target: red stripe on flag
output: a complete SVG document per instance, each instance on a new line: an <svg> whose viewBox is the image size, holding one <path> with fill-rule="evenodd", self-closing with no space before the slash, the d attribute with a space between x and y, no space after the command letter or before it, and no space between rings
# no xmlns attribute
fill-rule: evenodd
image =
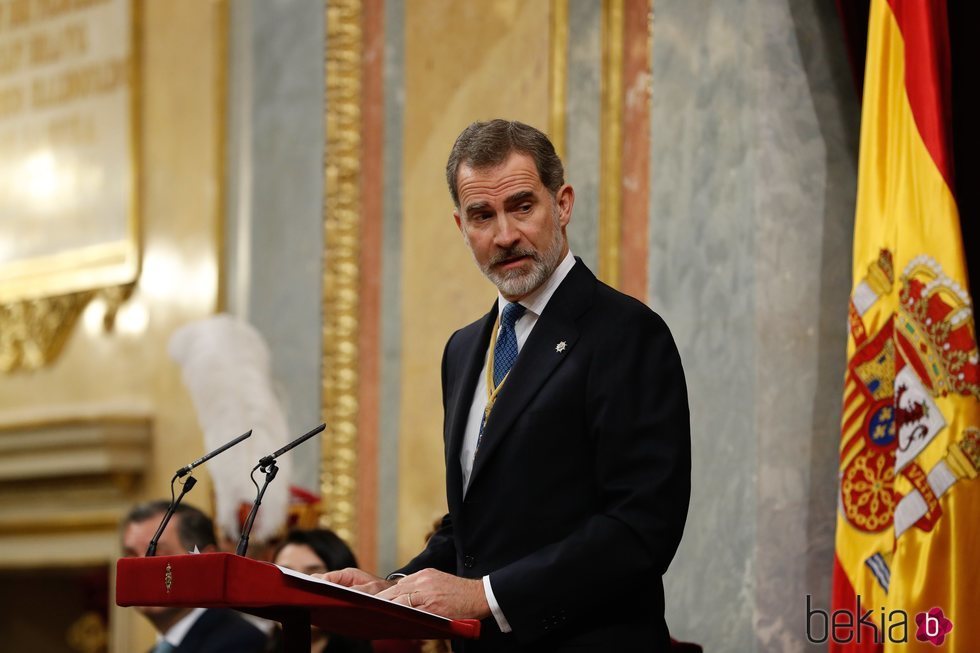
<svg viewBox="0 0 980 653"><path fill-rule="evenodd" d="M857 598L852 585L835 554L833 572L833 578L831 594L831 605L833 610L846 610L851 612L853 617L852 623L856 624L861 615L853 616L856 611ZM855 632L853 637L847 638L842 636L836 639L832 636L828 637L828 653L881 653L884 645L875 643L877 628L862 627L859 643ZM864 604L862 596L862 613L872 607L877 614L877 607ZM851 641L842 641L846 639Z"/></svg>
<svg viewBox="0 0 980 653"><path fill-rule="evenodd" d="M843 462L848 460L854 454L856 450L862 449L864 446L864 439L856 436L861 435L860 431L856 431L854 436L848 436L845 444L843 445L840 459L843 466Z"/></svg>
<svg viewBox="0 0 980 653"><path fill-rule="evenodd" d="M853 412L842 426L842 434L845 435L850 432L856 421L859 419L863 420L867 412L866 409L866 405L863 405Z"/></svg>
<svg viewBox="0 0 980 653"><path fill-rule="evenodd" d="M951 103L951 70L946 0L888 0L905 43L905 81L906 91L918 131L930 155L950 189L954 190L951 139L949 128L952 124Z"/></svg>
<svg viewBox="0 0 980 653"><path fill-rule="evenodd" d="M853 383L854 389L848 393L844 401L843 412L845 419L841 427L842 434L846 435L851 429L857 419L864 419L869 401L866 389L862 381L858 380L854 381L859 377L850 373L851 378L845 388L845 392Z"/></svg>

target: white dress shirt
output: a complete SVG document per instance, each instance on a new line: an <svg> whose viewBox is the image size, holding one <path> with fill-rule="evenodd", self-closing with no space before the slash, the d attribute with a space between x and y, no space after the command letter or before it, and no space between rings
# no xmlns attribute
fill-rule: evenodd
<svg viewBox="0 0 980 653"><path fill-rule="evenodd" d="M528 338L538 319L556 290L575 264L574 257L570 250L549 278L536 290L518 302L527 309L515 324L515 334L519 353ZM472 470L483 417L487 402L487 385L486 378L489 354L496 343L490 342L486 353L483 368L478 376L477 383L467 420L460 454L463 482L463 496L467 491ZM483 584L487 600L496 621L502 632L511 632L511 628L493 594L489 576L483 576ZM498 314L502 314L503 309L509 302L498 291Z"/></svg>

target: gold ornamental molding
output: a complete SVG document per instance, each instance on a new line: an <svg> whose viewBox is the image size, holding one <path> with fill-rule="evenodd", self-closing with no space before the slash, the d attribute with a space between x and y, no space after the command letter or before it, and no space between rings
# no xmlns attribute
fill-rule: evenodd
<svg viewBox="0 0 980 653"><path fill-rule="evenodd" d="M359 284L360 278L360 244L361 96L363 35L361 26L362 0L326 0L325 86L326 90L324 208L325 239L323 293L323 418L327 425L323 450L321 489L324 512L323 523L352 545L356 545L355 515L357 458Z"/></svg>
<svg viewBox="0 0 980 653"><path fill-rule="evenodd" d="M623 105L624 17L624 0L603 0L601 13L602 17L601 153L598 252L599 277L608 284L618 288L620 284L622 223Z"/></svg>
<svg viewBox="0 0 980 653"><path fill-rule="evenodd" d="M0 304L0 371L8 373L18 369L36 370L46 365L57 357L82 311L92 297L91 291L50 297L4 304Z"/></svg>
<svg viewBox="0 0 980 653"><path fill-rule="evenodd" d="M98 298L104 302L105 308L103 326L106 331L113 330L116 312L132 293L135 283L96 290L25 300L0 305L0 372L9 373L19 369L34 370L44 367L57 358L82 312L91 300Z"/></svg>
<svg viewBox="0 0 980 653"><path fill-rule="evenodd" d="M567 123L566 119L567 107L568 49L569 35L568 12L568 0L551 0L550 24L551 36L551 48L549 77L550 95L550 106L549 131L552 142L559 157L564 160L566 153Z"/></svg>

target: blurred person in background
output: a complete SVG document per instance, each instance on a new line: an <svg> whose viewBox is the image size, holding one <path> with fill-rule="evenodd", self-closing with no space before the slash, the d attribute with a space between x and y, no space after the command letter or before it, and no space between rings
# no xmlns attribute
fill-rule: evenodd
<svg viewBox="0 0 980 653"><path fill-rule="evenodd" d="M164 606L135 608L148 619L157 631L157 641L150 653L263 653L267 644L267 636L238 613L232 610ZM159 540L157 550L159 556L181 555L197 550L203 553L217 551L214 525L211 519L199 510L186 504L180 504ZM121 526L122 553L123 557L144 557L150 542L170 503L164 499L136 505L124 519Z"/></svg>

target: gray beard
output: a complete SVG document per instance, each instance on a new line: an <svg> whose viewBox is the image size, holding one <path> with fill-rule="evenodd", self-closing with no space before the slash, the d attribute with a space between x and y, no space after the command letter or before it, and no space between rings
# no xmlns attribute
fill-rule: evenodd
<svg viewBox="0 0 980 653"><path fill-rule="evenodd" d="M529 249L515 248L501 252L480 269L505 297L524 297L540 287L550 276L560 263L564 243L564 239L556 212L554 216L554 227L552 241L544 251L538 252ZM531 269L525 272L521 270L498 271L493 267L499 263L518 256L526 256L531 258Z"/></svg>

